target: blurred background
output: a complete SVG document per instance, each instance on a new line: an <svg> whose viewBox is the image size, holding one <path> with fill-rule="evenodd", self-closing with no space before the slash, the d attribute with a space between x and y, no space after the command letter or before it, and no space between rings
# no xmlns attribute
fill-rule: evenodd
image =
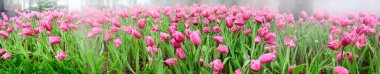
<svg viewBox="0 0 380 74"><path fill-rule="evenodd" d="M131 5L136 6L173 6L177 4L184 5L192 5L193 3L200 4L208 4L212 5L223 4L230 6L235 5L244 6L248 6L260 8L268 8L275 11L282 12L287 12L295 14L293 15L297 15L303 10L311 14L314 11L324 11L336 13L351 12L371 12L380 13L380 0L0 0L0 11L5 13L10 16L15 16L14 10L20 10L28 12L29 11L39 11L52 10L62 8L66 8L70 10L74 10L81 11L89 7L93 7L101 9L103 8L122 7L126 7Z"/></svg>

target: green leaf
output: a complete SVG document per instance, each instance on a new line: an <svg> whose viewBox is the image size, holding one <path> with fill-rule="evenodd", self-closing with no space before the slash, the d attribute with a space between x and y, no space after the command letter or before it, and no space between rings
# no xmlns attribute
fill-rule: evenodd
<svg viewBox="0 0 380 74"><path fill-rule="evenodd" d="M296 66L293 70L293 74L298 74L302 71L303 71L305 65L304 64Z"/></svg>

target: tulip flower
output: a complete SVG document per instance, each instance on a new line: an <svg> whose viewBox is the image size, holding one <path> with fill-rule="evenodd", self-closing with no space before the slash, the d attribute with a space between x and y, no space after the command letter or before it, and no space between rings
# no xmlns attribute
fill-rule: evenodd
<svg viewBox="0 0 380 74"><path fill-rule="evenodd" d="M355 47L359 49L360 49L365 46L366 46L367 42L367 37L365 35L361 35L357 37L357 42L356 40Z"/></svg>
<svg viewBox="0 0 380 74"><path fill-rule="evenodd" d="M226 24L228 28L232 28L233 26L233 22L232 18L228 17L226 19Z"/></svg>
<svg viewBox="0 0 380 74"><path fill-rule="evenodd" d="M63 51L61 52L57 55L57 58L60 60L62 60L67 57L66 53L67 52Z"/></svg>
<svg viewBox="0 0 380 74"><path fill-rule="evenodd" d="M290 74L292 74L293 73L293 69L296 67L295 63L294 65L289 67L288 72Z"/></svg>
<svg viewBox="0 0 380 74"><path fill-rule="evenodd" d="M134 36L136 39L140 39L141 37L141 33L136 30L137 29L132 29L132 31L131 31Z"/></svg>
<svg viewBox="0 0 380 74"><path fill-rule="evenodd" d="M149 53L153 54L154 55L158 53L158 48L157 47L153 45L154 46L150 46L146 47L146 51Z"/></svg>
<svg viewBox="0 0 380 74"><path fill-rule="evenodd" d="M223 40L223 37L221 36L215 36L213 37L216 42L220 44L222 44Z"/></svg>
<svg viewBox="0 0 380 74"><path fill-rule="evenodd" d="M351 39L349 35L346 33L344 33L341 40L341 44L344 46L346 46L350 44L351 43Z"/></svg>
<svg viewBox="0 0 380 74"><path fill-rule="evenodd" d="M197 46L199 46L201 43L201 39L200 35L196 32L192 32L190 36L190 41L196 45Z"/></svg>
<svg viewBox="0 0 380 74"><path fill-rule="evenodd" d="M276 39L276 34L274 33L269 33L265 35L264 38L265 42L270 43L268 44L273 44L274 42L275 37Z"/></svg>
<svg viewBox="0 0 380 74"><path fill-rule="evenodd" d="M213 29L213 33L216 34L220 32L221 30L222 29L218 26L214 26Z"/></svg>
<svg viewBox="0 0 380 74"><path fill-rule="evenodd" d="M338 66L334 67L334 72L337 74L349 74L349 71L343 67L341 66Z"/></svg>
<svg viewBox="0 0 380 74"><path fill-rule="evenodd" d="M229 50L227 46L223 45L219 45L217 48L218 51L224 54L228 54Z"/></svg>
<svg viewBox="0 0 380 74"><path fill-rule="evenodd" d="M159 30L159 27L157 25L153 25L152 28L152 32L155 33Z"/></svg>
<svg viewBox="0 0 380 74"><path fill-rule="evenodd" d="M340 42L337 40L331 40L329 41L327 46L331 49L333 50L337 50L342 46Z"/></svg>
<svg viewBox="0 0 380 74"><path fill-rule="evenodd" d="M3 60L8 60L12 55L13 54L8 53L6 53L2 56Z"/></svg>
<svg viewBox="0 0 380 74"><path fill-rule="evenodd" d="M265 54L264 54L259 57L259 61L263 63L269 63L275 60L276 56L274 53L267 53Z"/></svg>
<svg viewBox="0 0 380 74"><path fill-rule="evenodd" d="M208 33L210 32L210 27L204 27L202 30L202 32L207 34Z"/></svg>
<svg viewBox="0 0 380 74"><path fill-rule="evenodd" d="M61 41L61 37L57 36L50 36L49 39L49 43L53 45L56 44L60 43Z"/></svg>
<svg viewBox="0 0 380 74"><path fill-rule="evenodd" d="M256 43L254 44L259 44L261 41L261 37L257 36L255 36L254 42Z"/></svg>
<svg viewBox="0 0 380 74"><path fill-rule="evenodd" d="M183 59L187 56L186 55L183 50L182 48L176 48L176 53L177 57L181 58L179 59Z"/></svg>
<svg viewBox="0 0 380 74"><path fill-rule="evenodd" d="M121 39L118 38L114 40L114 44L117 49L121 44L122 43Z"/></svg>
<svg viewBox="0 0 380 74"><path fill-rule="evenodd" d="M238 69L234 71L234 74L242 74L241 70L239 69Z"/></svg>
<svg viewBox="0 0 380 74"><path fill-rule="evenodd" d="M154 41L152 37L151 36L147 36L146 39L147 45L149 46L153 46L154 45Z"/></svg>
<svg viewBox="0 0 380 74"><path fill-rule="evenodd" d="M22 30L22 34L26 35L27 36L32 36L33 34L33 30L29 28L23 28Z"/></svg>
<svg viewBox="0 0 380 74"><path fill-rule="evenodd" d="M3 40L6 40L8 37L8 33L4 31L0 31L0 36L2 36Z"/></svg>
<svg viewBox="0 0 380 74"><path fill-rule="evenodd" d="M250 68L251 68L253 72L257 72L261 70L262 68L262 66L259 60L251 60L250 64Z"/></svg>
<svg viewBox="0 0 380 74"><path fill-rule="evenodd" d="M200 66L203 66L204 64L204 59L202 58L199 60Z"/></svg>
<svg viewBox="0 0 380 74"><path fill-rule="evenodd" d="M293 40L294 39L285 38L284 43L286 45L290 47L290 48L294 48L296 45Z"/></svg>
<svg viewBox="0 0 380 74"><path fill-rule="evenodd" d="M184 37L184 36L181 32L177 31L173 34L172 33L172 37L178 42L183 42L185 38Z"/></svg>
<svg viewBox="0 0 380 74"><path fill-rule="evenodd" d="M138 27L141 29L143 29L145 26L146 20L144 19L140 19L137 23Z"/></svg>
<svg viewBox="0 0 380 74"><path fill-rule="evenodd" d="M214 73L218 73L220 71L224 69L222 61L219 59L217 59L215 60L208 64L210 65L207 66L212 67L213 67L213 71Z"/></svg>
<svg viewBox="0 0 380 74"><path fill-rule="evenodd" d="M162 42L168 39L169 38L169 34L168 34L161 32L160 35L160 41Z"/></svg>
<svg viewBox="0 0 380 74"><path fill-rule="evenodd" d="M248 36L251 34L251 29L245 29L245 35Z"/></svg>
<svg viewBox="0 0 380 74"><path fill-rule="evenodd" d="M170 40L171 45L175 48L180 48L182 46L181 42L177 42L174 38Z"/></svg>
<svg viewBox="0 0 380 74"><path fill-rule="evenodd" d="M178 64L178 62L176 58L169 58L168 60L167 58L164 62L168 65L170 66Z"/></svg>
<svg viewBox="0 0 380 74"><path fill-rule="evenodd" d="M2 55L6 53L7 51L4 49L0 49L0 55Z"/></svg>

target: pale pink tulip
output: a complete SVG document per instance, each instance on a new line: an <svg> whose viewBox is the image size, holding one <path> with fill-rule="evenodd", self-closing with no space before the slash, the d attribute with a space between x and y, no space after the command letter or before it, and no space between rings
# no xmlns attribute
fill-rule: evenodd
<svg viewBox="0 0 380 74"><path fill-rule="evenodd" d="M337 74L349 74L349 71L343 67L341 66L338 66L334 67L334 72Z"/></svg>

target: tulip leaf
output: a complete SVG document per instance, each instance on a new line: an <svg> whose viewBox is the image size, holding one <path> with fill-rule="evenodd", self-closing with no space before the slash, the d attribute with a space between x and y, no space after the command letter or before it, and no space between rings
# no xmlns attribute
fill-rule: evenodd
<svg viewBox="0 0 380 74"><path fill-rule="evenodd" d="M294 74L299 74L304 68L304 64L300 65L299 65L295 67L294 66L293 73Z"/></svg>

